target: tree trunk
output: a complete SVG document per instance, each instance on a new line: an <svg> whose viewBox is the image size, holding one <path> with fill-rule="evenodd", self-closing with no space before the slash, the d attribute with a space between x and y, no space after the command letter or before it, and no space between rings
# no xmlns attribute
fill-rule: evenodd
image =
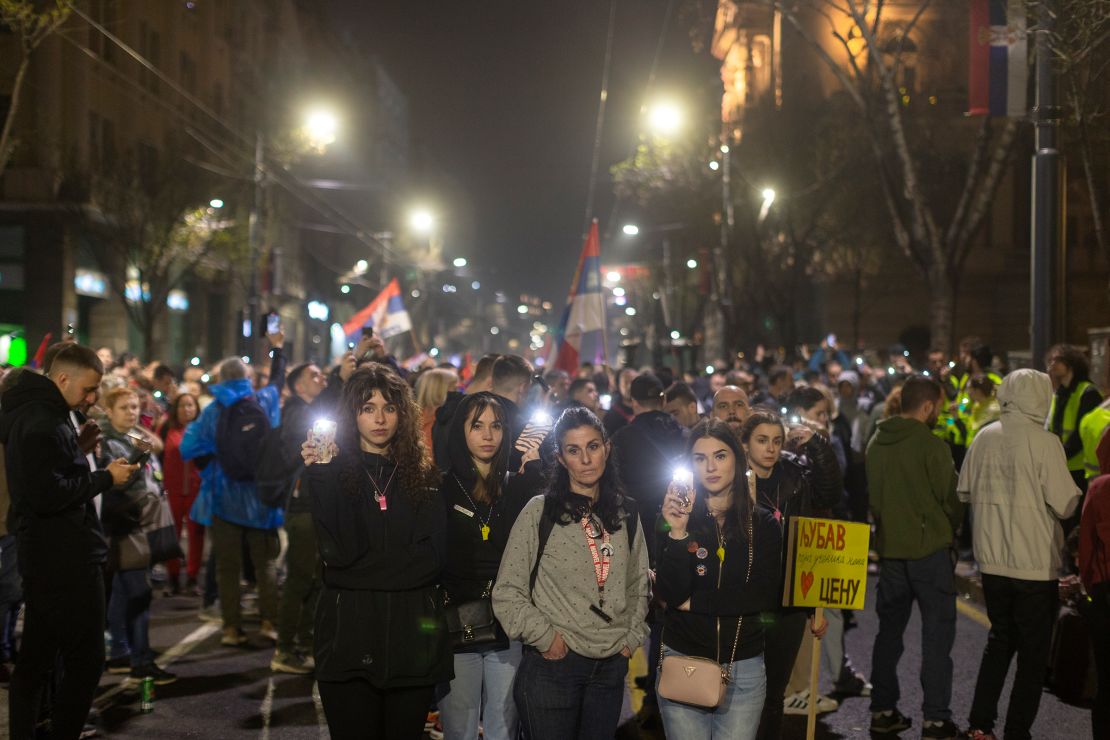
<svg viewBox="0 0 1110 740"><path fill-rule="evenodd" d="M933 268L928 275L928 281L930 293L929 307L930 323L930 336L931 348L937 348L946 352L950 351L953 345L953 339L955 308L955 283L943 268Z"/></svg>
<svg viewBox="0 0 1110 740"><path fill-rule="evenodd" d="M25 52L21 57L14 79L10 95L10 106L3 127L0 131L0 177L4 174L14 148L12 133L21 98L21 91L29 65L30 55Z"/></svg>

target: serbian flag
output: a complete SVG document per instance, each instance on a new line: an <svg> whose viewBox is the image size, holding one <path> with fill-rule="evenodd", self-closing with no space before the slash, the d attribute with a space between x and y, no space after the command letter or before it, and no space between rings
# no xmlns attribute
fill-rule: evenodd
<svg viewBox="0 0 1110 740"><path fill-rule="evenodd" d="M1026 19L1022 0L969 0L970 10L969 89L969 114L999 117L1025 117L1028 113L1027 95L1028 57Z"/></svg>
<svg viewBox="0 0 1110 740"><path fill-rule="evenodd" d="M411 320L403 304L398 280L394 278L378 296L343 325L343 330L348 342L358 342L363 327L373 327L376 335L384 339L412 330Z"/></svg>
<svg viewBox="0 0 1110 740"><path fill-rule="evenodd" d="M578 370L583 337L588 333L605 331L605 307L600 274L600 248L598 226L596 218L592 223L581 254L563 315L552 344L552 355L548 359L548 367L565 370L572 375Z"/></svg>

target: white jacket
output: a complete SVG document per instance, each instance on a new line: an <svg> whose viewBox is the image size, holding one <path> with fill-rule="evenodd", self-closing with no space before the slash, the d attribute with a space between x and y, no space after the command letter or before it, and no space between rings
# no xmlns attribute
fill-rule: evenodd
<svg viewBox="0 0 1110 740"><path fill-rule="evenodd" d="M1052 396L1051 382L1045 373L1021 368L1004 378L997 395L1001 408L1001 420L983 427L974 438L963 464L958 484L958 495L962 501L970 502L974 552L982 573L1040 582L1054 580L1060 575L1064 539L1060 520L1070 517L1077 509L1080 493L1069 473L1062 445L1058 437L1043 428Z"/></svg>

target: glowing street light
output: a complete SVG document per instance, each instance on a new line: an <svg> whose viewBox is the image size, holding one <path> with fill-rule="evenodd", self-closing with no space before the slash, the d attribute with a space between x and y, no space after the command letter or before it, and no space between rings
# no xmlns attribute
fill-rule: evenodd
<svg viewBox="0 0 1110 740"><path fill-rule="evenodd" d="M349 294L351 289L350 285L345 284L340 287L340 292L343 294Z"/></svg>
<svg viewBox="0 0 1110 740"><path fill-rule="evenodd" d="M770 206L774 201L776 197L776 192L773 188L764 188L761 192L761 196L766 206Z"/></svg>
<svg viewBox="0 0 1110 740"><path fill-rule="evenodd" d="M653 132L659 135L665 136L674 134L680 129L683 123L683 115L681 109L673 103L668 101L662 101L657 103L649 110L648 119Z"/></svg>
<svg viewBox="0 0 1110 740"><path fill-rule="evenodd" d="M637 312L635 308L631 306L628 306L625 310L625 314L628 316L635 316Z"/></svg>
<svg viewBox="0 0 1110 740"><path fill-rule="evenodd" d="M687 260L686 265L688 269L696 269L698 265L697 260L692 258Z"/></svg>
<svg viewBox="0 0 1110 740"><path fill-rule="evenodd" d="M416 231L423 234L427 234L431 232L434 227L435 219L431 211L425 208L417 208L411 212L409 220L410 226Z"/></svg>
<svg viewBox="0 0 1110 740"><path fill-rule="evenodd" d="M365 272L368 268L369 265L367 260L362 259L357 261L355 267L356 271L361 272Z"/></svg>
<svg viewBox="0 0 1110 740"><path fill-rule="evenodd" d="M310 144L314 149L322 151L329 145L336 141L339 128L339 120L335 113L325 108L314 108L307 113L305 120L304 129Z"/></svg>
<svg viewBox="0 0 1110 740"><path fill-rule="evenodd" d="M640 228L635 224L625 224L622 228L622 232L627 236L635 236L639 234Z"/></svg>
<svg viewBox="0 0 1110 740"><path fill-rule="evenodd" d="M209 204L211 208L217 209L221 209L224 205L224 201L219 198L212 198Z"/></svg>
<svg viewBox="0 0 1110 740"><path fill-rule="evenodd" d="M720 163L716 160L711 160L708 165L712 171L717 171L720 167Z"/></svg>
<svg viewBox="0 0 1110 740"><path fill-rule="evenodd" d="M462 268L467 266L468 262L466 258L462 257L458 257L453 260L453 265L457 268Z"/></svg>
<svg viewBox="0 0 1110 740"><path fill-rule="evenodd" d="M620 282L621 278L621 274L617 271L609 271L606 276L607 280L614 283Z"/></svg>

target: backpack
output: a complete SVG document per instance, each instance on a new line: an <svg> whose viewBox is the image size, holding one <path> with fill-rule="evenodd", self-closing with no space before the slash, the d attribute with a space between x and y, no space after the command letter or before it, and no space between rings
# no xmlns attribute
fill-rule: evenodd
<svg viewBox="0 0 1110 740"><path fill-rule="evenodd" d="M304 466L299 457L292 460L288 459L283 448L280 426L268 430L261 444L254 471L254 479L256 486L256 495L263 505L273 508L284 508L296 482Z"/></svg>
<svg viewBox="0 0 1110 740"><path fill-rule="evenodd" d="M538 530L538 545L536 559L530 574L529 589L530 598L537 579L540 562L548 540L556 523L554 514L551 510L551 503L550 499L545 499ZM636 532L639 525L639 517L634 501L626 497L625 502L626 511L624 525L628 538L629 551L631 552L634 546Z"/></svg>
<svg viewBox="0 0 1110 740"><path fill-rule="evenodd" d="M240 400L229 407L222 409L217 422L216 439L216 454L224 473L230 480L240 482L252 482L255 478L255 464L259 457L264 439L271 428L268 416L255 397L251 395Z"/></svg>

